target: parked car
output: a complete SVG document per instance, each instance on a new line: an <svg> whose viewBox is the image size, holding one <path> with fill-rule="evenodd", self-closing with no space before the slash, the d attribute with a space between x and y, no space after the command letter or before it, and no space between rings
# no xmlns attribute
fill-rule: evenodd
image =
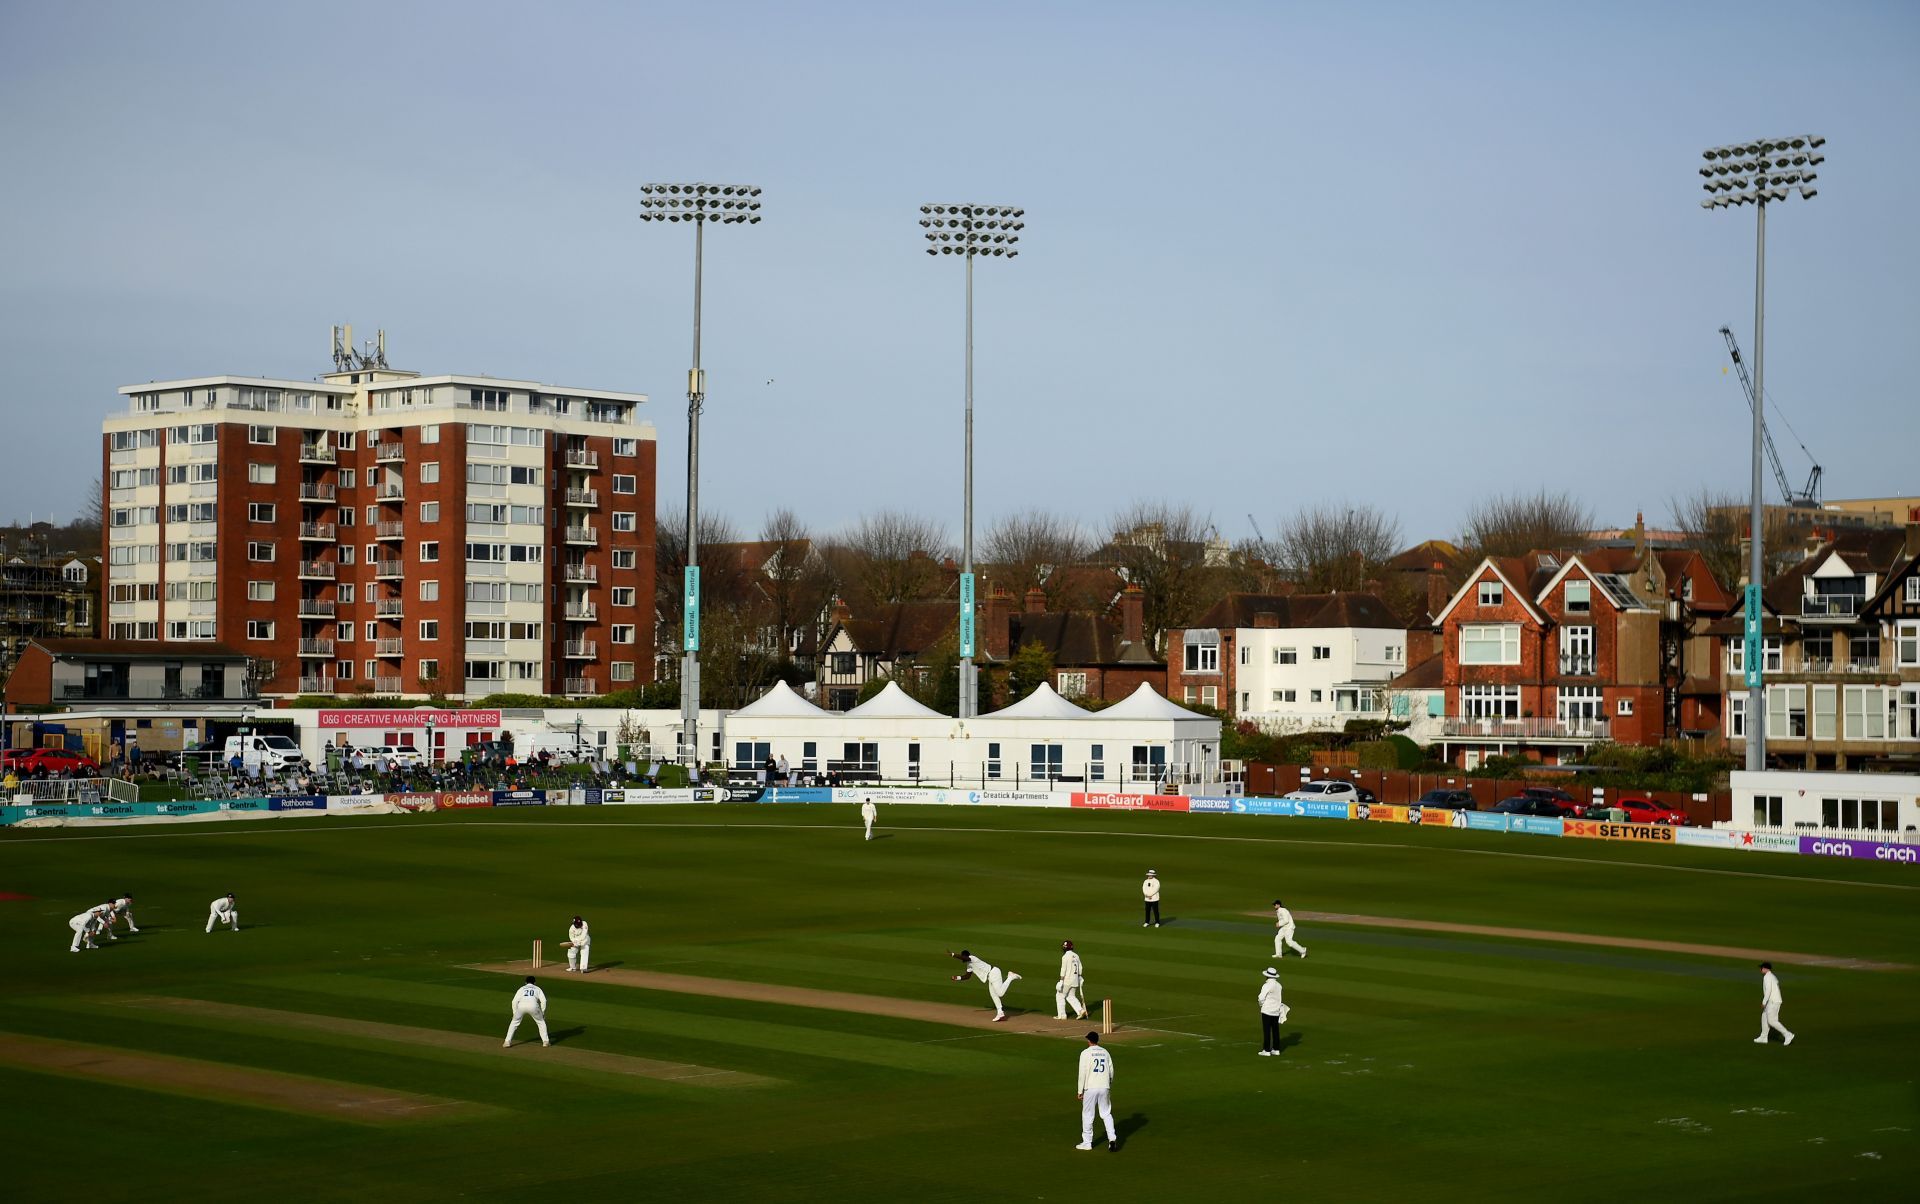
<svg viewBox="0 0 1920 1204"><path fill-rule="evenodd" d="M1563 818L1568 817L1571 813L1567 807L1557 801L1532 797L1522 794L1498 801L1490 810L1497 813Z"/></svg>
<svg viewBox="0 0 1920 1204"><path fill-rule="evenodd" d="M1424 793L1414 804L1423 807L1433 807L1466 810L1476 809L1476 802L1471 792L1459 789L1437 788Z"/></svg>
<svg viewBox="0 0 1920 1204"><path fill-rule="evenodd" d="M58 748L8 749L0 763L6 768L21 773L35 772L58 773L62 772L85 773L97 772L99 765L94 759L86 754Z"/></svg>
<svg viewBox="0 0 1920 1204"><path fill-rule="evenodd" d="M1628 822L1682 826L1691 822L1685 812L1645 798L1637 797L1622 797L1614 805L1626 812Z"/></svg>
<svg viewBox="0 0 1920 1204"><path fill-rule="evenodd" d="M1316 780L1305 783L1296 790L1282 796L1287 800L1325 802L1360 802L1359 791L1352 783L1334 780Z"/></svg>
<svg viewBox="0 0 1920 1204"><path fill-rule="evenodd" d="M1591 799L1577 799L1565 790L1551 787L1529 786L1521 788L1520 796L1557 804L1564 809L1562 813L1584 818L1591 803Z"/></svg>
<svg viewBox="0 0 1920 1204"><path fill-rule="evenodd" d="M1379 800L1371 791L1362 786L1355 785L1354 789L1357 801L1362 804L1369 805L1377 804Z"/></svg>

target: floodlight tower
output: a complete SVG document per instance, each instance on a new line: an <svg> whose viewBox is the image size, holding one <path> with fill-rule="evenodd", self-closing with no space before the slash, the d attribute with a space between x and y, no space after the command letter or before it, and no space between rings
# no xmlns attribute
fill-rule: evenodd
<svg viewBox="0 0 1920 1204"><path fill-rule="evenodd" d="M1750 204L1756 206L1756 274L1753 355L1754 397L1752 425L1749 578L1744 599L1743 665L1747 696L1744 724L1746 769L1754 772L1765 768L1766 720L1762 679L1763 642L1762 638L1763 534L1762 463L1764 436L1764 316L1766 208L1770 202L1785 202L1794 191L1808 201L1816 195L1814 168L1823 162L1824 136L1802 135L1710 148L1702 153L1706 163L1699 170L1709 197L1701 202L1703 209L1721 209Z"/></svg>
<svg viewBox="0 0 1920 1204"><path fill-rule="evenodd" d="M959 718L972 718L977 712L977 674L975 664L973 541L973 267L975 257L1016 257L1020 230L1024 229L1023 208L972 204L929 204L920 206L929 256L958 255L966 259L964 478L962 566L960 580L959 653Z"/></svg>
<svg viewBox="0 0 1920 1204"><path fill-rule="evenodd" d="M700 365L702 280L704 229L707 224L758 224L761 188L755 186L694 183L643 184L639 218L643 221L691 222L695 230L692 366L688 375L688 418L686 532L686 563L683 586L683 652L681 676L682 745L691 784L699 781L699 721L700 699L699 662L698 472L699 422L705 396L704 373Z"/></svg>

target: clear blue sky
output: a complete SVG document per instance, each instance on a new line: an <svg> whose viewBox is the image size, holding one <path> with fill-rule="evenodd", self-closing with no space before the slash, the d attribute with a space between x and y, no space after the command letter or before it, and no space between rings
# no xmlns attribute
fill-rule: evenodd
<svg viewBox="0 0 1920 1204"><path fill-rule="evenodd" d="M976 370L980 516L1037 506L1099 522L1135 497L1189 502L1236 538L1309 502L1367 500L1398 516L1406 540L1454 534L1476 495L1545 485L1578 493L1608 522L1663 519L1673 494L1746 482L1745 413L1716 331L1725 322L1751 343L1754 213L1701 211L1697 152L1711 144L1811 130L1830 139L1817 201L1779 206L1770 220L1768 385L1844 497L1920 491L1920 401L1913 350L1920 325L1920 8L1904 4L675 4L21 4L0 5L0 340L9 449L0 515L72 514L99 469L98 425L124 383L218 372L306 378L325 368L329 324L386 328L395 365L647 392L661 443L660 497L682 495L691 279L691 235L636 221L638 185L654 179L744 180L765 188L762 225L718 230L708 243L703 500L751 532L769 508L791 505L824 531L884 507L960 522L961 267L923 255L916 206L939 199L1021 204L1029 211L1021 258L978 268ZM1781 432L1795 478L1807 462Z"/></svg>

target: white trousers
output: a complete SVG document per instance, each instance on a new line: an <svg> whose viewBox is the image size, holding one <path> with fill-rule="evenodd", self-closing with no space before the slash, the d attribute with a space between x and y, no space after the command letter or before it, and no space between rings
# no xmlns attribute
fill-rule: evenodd
<svg viewBox="0 0 1920 1204"><path fill-rule="evenodd" d="M91 923L85 919L80 921L70 921L70 927L74 934L69 951L78 951L84 942L87 947L93 947L91 936Z"/></svg>
<svg viewBox="0 0 1920 1204"><path fill-rule="evenodd" d="M1004 1015L1003 997L1014 981L1022 976L1016 973L1003 971L998 968L992 968L987 983L990 996L997 1015Z"/></svg>
<svg viewBox="0 0 1920 1204"><path fill-rule="evenodd" d="M534 1020L544 1045L549 1044L549 1034L543 1011L538 1010L530 1006L524 1008L516 1004L505 1042L510 1044L523 1019L530 1017Z"/></svg>
<svg viewBox="0 0 1920 1204"><path fill-rule="evenodd" d="M1277 929L1274 950L1275 958L1283 957L1285 948L1291 948L1303 956L1307 951L1293 939L1296 929L1294 925L1288 925Z"/></svg>
<svg viewBox="0 0 1920 1204"><path fill-rule="evenodd" d="M577 946L569 945L567 953L569 970L576 969L580 972L584 973L588 971L589 965L591 940L587 940Z"/></svg>
<svg viewBox="0 0 1920 1204"><path fill-rule="evenodd" d="M231 929L237 931L238 923L238 917L237 908L224 913L211 909L205 930L209 934L218 922L224 921L228 923Z"/></svg>
<svg viewBox="0 0 1920 1204"><path fill-rule="evenodd" d="M1065 1018L1069 1010L1076 1015L1083 1015L1087 1012L1081 997L1083 986L1079 979L1056 981L1056 1018Z"/></svg>
<svg viewBox="0 0 1920 1204"><path fill-rule="evenodd" d="M1082 1143L1091 1143L1094 1131L1094 1120L1097 1113L1103 1123L1109 1144L1118 1141L1111 1110L1110 1090L1105 1088L1093 1088L1083 1093L1081 1114L1082 1126Z"/></svg>
<svg viewBox="0 0 1920 1204"><path fill-rule="evenodd" d="M1770 1031L1776 1031L1786 1038L1791 1038L1793 1034L1782 1025L1779 1020L1780 1004L1768 1004L1763 1007L1762 1022L1759 1037L1764 1041L1768 1036Z"/></svg>
<svg viewBox="0 0 1920 1204"><path fill-rule="evenodd" d="M870 819L864 820L865 832L865 839L871 840L872 836L874 820Z"/></svg>

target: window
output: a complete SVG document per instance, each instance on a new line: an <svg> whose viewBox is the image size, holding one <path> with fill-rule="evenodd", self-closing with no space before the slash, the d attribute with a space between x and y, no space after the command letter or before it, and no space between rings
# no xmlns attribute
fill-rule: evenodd
<svg viewBox="0 0 1920 1204"><path fill-rule="evenodd" d="M1516 665L1520 663L1520 629L1517 624L1481 625L1468 624L1461 627L1460 663L1475 665Z"/></svg>
<svg viewBox="0 0 1920 1204"><path fill-rule="evenodd" d="M440 424L428 424L419 428L420 434L419 439L422 444L437 444L440 440Z"/></svg>
<svg viewBox="0 0 1920 1204"><path fill-rule="evenodd" d="M1572 676L1592 675L1596 672L1594 628L1590 626L1568 626L1561 629L1559 672L1563 675Z"/></svg>
<svg viewBox="0 0 1920 1204"><path fill-rule="evenodd" d="M1834 638L1832 630L1806 632L1801 642L1800 653L1802 668L1811 671L1826 671L1831 669L1834 656Z"/></svg>
<svg viewBox="0 0 1920 1204"><path fill-rule="evenodd" d="M252 640L273 640L275 624L271 621L249 620L247 624L247 639Z"/></svg>
<svg viewBox="0 0 1920 1204"><path fill-rule="evenodd" d="M272 581L248 581L248 600L258 602L270 602L275 600L276 588L276 583Z"/></svg>
<svg viewBox="0 0 1920 1204"><path fill-rule="evenodd" d="M636 530L636 512L614 512L611 517L611 529L616 532L632 532Z"/></svg>
<svg viewBox="0 0 1920 1204"><path fill-rule="evenodd" d="M420 480L421 484L438 483L440 479L439 462L433 461L427 461L420 464Z"/></svg>
<svg viewBox="0 0 1920 1204"><path fill-rule="evenodd" d="M1324 691L1321 689L1311 689L1309 701L1315 703L1321 703L1324 699Z"/></svg>
<svg viewBox="0 0 1920 1204"><path fill-rule="evenodd" d="M1271 691L1271 703L1290 703L1297 701L1297 689L1277 689Z"/></svg>
<svg viewBox="0 0 1920 1204"><path fill-rule="evenodd" d="M1239 708L1242 713L1251 709L1250 695L1248 692L1242 691L1239 696Z"/></svg>
<svg viewBox="0 0 1920 1204"><path fill-rule="evenodd" d="M1836 733L1837 689L1831 685L1817 685L1812 688L1812 737L1817 740L1832 740Z"/></svg>
<svg viewBox="0 0 1920 1204"><path fill-rule="evenodd" d="M340 681L351 681L354 677L354 665L352 661L336 661L335 671L336 679Z"/></svg>
<svg viewBox="0 0 1920 1204"><path fill-rule="evenodd" d="M1878 627L1866 626L1853 630L1848 637L1848 668L1853 671L1878 669L1880 662L1880 633ZM1896 636L1896 653L1898 645Z"/></svg>
<svg viewBox="0 0 1920 1204"><path fill-rule="evenodd" d="M1087 691L1087 674L1083 672L1062 672L1057 675L1056 691L1062 695L1070 697L1084 696Z"/></svg>
<svg viewBox="0 0 1920 1204"><path fill-rule="evenodd" d="M987 746L986 777L990 779L997 779L1001 777L1001 745L996 742L990 742Z"/></svg>
<svg viewBox="0 0 1920 1204"><path fill-rule="evenodd" d="M616 624L611 627L611 641L615 644L631 644L635 642L635 625L627 624Z"/></svg>
<svg viewBox="0 0 1920 1204"><path fill-rule="evenodd" d="M1331 650L1330 646L1312 646L1312 659L1316 661L1323 661L1331 658Z"/></svg>
<svg viewBox="0 0 1920 1204"><path fill-rule="evenodd" d="M1851 740L1877 740L1886 739L1889 713L1897 708L1897 695L1895 690L1878 686L1849 686L1844 688L1844 738Z"/></svg>
<svg viewBox="0 0 1920 1204"><path fill-rule="evenodd" d="M1753 823L1755 828L1778 828L1783 826L1783 800L1781 796L1765 796L1755 795L1754 800Z"/></svg>
<svg viewBox="0 0 1920 1204"><path fill-rule="evenodd" d="M276 444L277 428L270 426L249 425L248 430L248 440L250 444L265 445L272 445Z"/></svg>
<svg viewBox="0 0 1920 1204"><path fill-rule="evenodd" d="M1920 685L1904 685L1898 688L1897 711L1894 717L1895 726L1889 738L1907 741L1920 740Z"/></svg>
<svg viewBox="0 0 1920 1204"><path fill-rule="evenodd" d="M1895 660L1896 666L1902 668L1920 667L1920 622L1901 621L1896 624L1895 648L1896 653ZM1909 579L1910 586L1917 579Z"/></svg>
<svg viewBox="0 0 1920 1204"><path fill-rule="evenodd" d="M369 641L375 641L378 637L378 630L377 621L369 620L364 623L365 631L365 639Z"/></svg>
<svg viewBox="0 0 1920 1204"><path fill-rule="evenodd" d="M1727 734L1729 738L1743 738L1745 734L1745 716L1747 697L1746 693L1728 694L1727 701Z"/></svg>
<svg viewBox="0 0 1920 1204"><path fill-rule="evenodd" d="M1461 716L1470 719L1516 719L1520 717L1520 686L1498 686L1472 685L1460 687Z"/></svg>
<svg viewBox="0 0 1920 1204"><path fill-rule="evenodd" d="M422 659L417 662L417 679L423 682L437 682L439 674L437 659Z"/></svg>
<svg viewBox="0 0 1920 1204"><path fill-rule="evenodd" d="M258 562L272 562L275 558L275 546L272 542L257 541L248 543L248 560Z"/></svg>
<svg viewBox="0 0 1920 1204"><path fill-rule="evenodd" d="M1634 704L1632 699L1626 698L1616 699L1616 715L1623 717L1631 717L1634 713Z"/></svg>
<svg viewBox="0 0 1920 1204"><path fill-rule="evenodd" d="M337 432L334 437L337 450L348 451L354 450L357 445L357 432Z"/></svg>
<svg viewBox="0 0 1920 1204"><path fill-rule="evenodd" d="M1806 703L1804 685L1770 685L1766 691L1766 734L1769 739L1805 738L1808 730Z"/></svg>
<svg viewBox="0 0 1920 1204"><path fill-rule="evenodd" d="M630 438L614 438L612 442L612 455L622 457L637 455L637 440Z"/></svg>
<svg viewBox="0 0 1920 1204"><path fill-rule="evenodd" d="M426 641L437 640L439 636L439 622L435 620L421 620L418 625L419 639Z"/></svg>
<svg viewBox="0 0 1920 1204"><path fill-rule="evenodd" d="M423 563L437 562L439 558L439 543L435 541L424 541L419 544L418 553L418 560Z"/></svg>
<svg viewBox="0 0 1920 1204"><path fill-rule="evenodd" d="M277 480L277 465L270 463L248 463L248 482L255 484L275 484Z"/></svg>
<svg viewBox="0 0 1920 1204"><path fill-rule="evenodd" d="M1217 630L1207 629L1192 629L1187 632L1183 642L1184 667L1187 672L1198 673L1217 673L1219 669L1220 638Z"/></svg>
<svg viewBox="0 0 1920 1204"><path fill-rule="evenodd" d="M348 468L339 470L339 487L343 489L351 489L356 487L357 479L357 473L355 469Z"/></svg>
<svg viewBox="0 0 1920 1204"><path fill-rule="evenodd" d="M1767 637L1763 643L1763 673L1778 673L1782 670L1783 662L1783 645L1781 637Z"/></svg>
<svg viewBox="0 0 1920 1204"><path fill-rule="evenodd" d="M1570 580L1565 581L1563 593L1565 612L1570 615L1582 615L1591 613L1591 582L1586 580Z"/></svg>
<svg viewBox="0 0 1920 1204"><path fill-rule="evenodd" d="M637 479L635 475L615 474L611 477L612 483L611 489L614 494L635 494L637 490Z"/></svg>
<svg viewBox="0 0 1920 1204"><path fill-rule="evenodd" d="M419 508L419 520L424 524L436 523L439 519L440 502L422 502Z"/></svg>
<svg viewBox="0 0 1920 1204"><path fill-rule="evenodd" d="M1250 654L1251 650L1249 646L1242 644L1239 649L1238 656L1238 663L1242 666L1248 666L1250 663Z"/></svg>
<svg viewBox="0 0 1920 1204"><path fill-rule="evenodd" d="M1219 687L1215 685L1201 686L1201 705L1217 708L1219 699Z"/></svg>
<svg viewBox="0 0 1920 1204"><path fill-rule="evenodd" d="M494 390L472 389L470 393L470 406L476 409L492 411L505 411L507 407L507 392L503 390Z"/></svg>
<svg viewBox="0 0 1920 1204"><path fill-rule="evenodd" d="M1104 746L1101 744L1092 744L1090 748L1090 758L1088 770L1088 776L1091 781L1105 781Z"/></svg>
<svg viewBox="0 0 1920 1204"><path fill-rule="evenodd" d="M276 520L276 506L272 503L250 503L248 512L249 522L271 523Z"/></svg>
<svg viewBox="0 0 1920 1204"><path fill-rule="evenodd" d="M836 675L843 676L852 675L855 671L855 654L848 652L836 652L831 654L831 671Z"/></svg>
<svg viewBox="0 0 1920 1204"><path fill-rule="evenodd" d="M1063 756L1063 746L1059 744L1031 744L1030 749L1030 776L1036 779L1053 779L1062 775L1064 763Z"/></svg>
<svg viewBox="0 0 1920 1204"><path fill-rule="evenodd" d="M371 680L379 678L379 663L377 660L369 659L363 662L366 677Z"/></svg>
<svg viewBox="0 0 1920 1204"><path fill-rule="evenodd" d="M1904 599L1907 603L1920 604L1920 572L1908 576L1904 583Z"/></svg>
<svg viewBox="0 0 1920 1204"><path fill-rule="evenodd" d="M344 583L337 586L338 601L342 604L351 604L355 601L356 591L355 585L350 583Z"/></svg>
<svg viewBox="0 0 1920 1204"><path fill-rule="evenodd" d="M338 642L346 643L353 642L355 637L355 625L349 621L337 623L336 630L336 638Z"/></svg>
<svg viewBox="0 0 1920 1204"><path fill-rule="evenodd" d="M464 674L467 679L490 680L503 680L503 662L487 660L466 661L464 668Z"/></svg>
<svg viewBox="0 0 1920 1204"><path fill-rule="evenodd" d="M1482 607L1497 607L1503 604L1504 592L1503 584L1498 581L1481 581L1478 586L1478 605Z"/></svg>
<svg viewBox="0 0 1920 1204"><path fill-rule="evenodd" d="M439 581L427 580L419 583L418 592L419 600L427 602L439 600Z"/></svg>
<svg viewBox="0 0 1920 1204"><path fill-rule="evenodd" d="M356 524L357 512L351 507L344 507L338 511L339 526L343 528L353 528Z"/></svg>
<svg viewBox="0 0 1920 1204"><path fill-rule="evenodd" d="M632 587L613 587L611 591L611 604L618 607L636 606L636 589Z"/></svg>
<svg viewBox="0 0 1920 1204"><path fill-rule="evenodd" d="M1297 650L1293 648L1276 648L1273 653L1273 664L1278 665L1297 665Z"/></svg>
<svg viewBox="0 0 1920 1204"><path fill-rule="evenodd" d="M634 569L636 565L636 551L632 549L616 549L611 552L612 559L611 568L616 569Z"/></svg>

